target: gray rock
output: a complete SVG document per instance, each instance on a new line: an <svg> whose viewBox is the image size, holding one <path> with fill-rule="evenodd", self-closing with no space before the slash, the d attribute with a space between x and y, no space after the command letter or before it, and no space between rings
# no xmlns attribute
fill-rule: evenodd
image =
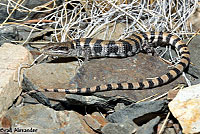
<svg viewBox="0 0 200 134"><path fill-rule="evenodd" d="M38 90L46 88L64 88L73 86L68 83L70 83L70 79L75 75L75 71L77 67L77 62L70 62L68 63L56 63L58 64L53 63L49 64L45 63L44 64L34 65L32 68L28 69L25 70L23 84L22 82L22 87L24 91ZM29 94L36 99L39 102L45 105L54 107L53 106L58 104L59 102L57 101L65 101L65 93L41 92L38 92L34 93Z"/></svg>
<svg viewBox="0 0 200 134"><path fill-rule="evenodd" d="M108 102L107 100L99 97L93 96L87 96L72 94L66 94L66 101L71 104L76 105L102 105Z"/></svg>
<svg viewBox="0 0 200 134"><path fill-rule="evenodd" d="M33 96L32 98L30 94L26 94L26 93L22 95L23 99L23 101L21 101L25 104L23 105L36 104L40 104L36 99L35 100ZM50 106L50 105L49 104L49 106Z"/></svg>
<svg viewBox="0 0 200 134"><path fill-rule="evenodd" d="M165 128L163 134L177 134L174 128ZM180 132L180 134L181 134L181 133Z"/></svg>
<svg viewBox="0 0 200 134"><path fill-rule="evenodd" d="M133 120L136 124L140 124L147 121L152 119L156 117L158 115L162 113L163 115L166 111L167 113L167 101L161 100L162 101L157 101L143 102L130 105L123 109L117 111L107 116L108 121L115 123L127 121L125 120Z"/></svg>
<svg viewBox="0 0 200 134"><path fill-rule="evenodd" d="M65 113L68 118L64 117L61 118L68 121L67 123L69 124L66 124L67 125L64 129L65 131L65 133L70 134L96 134L96 132L95 132L87 125L83 119L83 116L75 112L72 111L68 113L65 112ZM65 124L65 123L66 122L62 123L62 125L66 125Z"/></svg>
<svg viewBox="0 0 200 134"><path fill-rule="evenodd" d="M194 64L190 65L190 66L188 70L188 74L190 75L186 75L190 80L193 85L196 84L200 83L200 68L199 70L200 66L200 57L199 52L200 54L200 48L199 44L200 40L200 36L198 35L194 37L188 45L190 52L191 58L191 62ZM185 40L186 43L189 40Z"/></svg>
<svg viewBox="0 0 200 134"><path fill-rule="evenodd" d="M108 122L104 116L104 115L101 114L103 113L95 112L93 113L92 113L91 117L98 122L101 126L101 127L105 126ZM87 124L88 124L88 123L87 122Z"/></svg>
<svg viewBox="0 0 200 134"><path fill-rule="evenodd" d="M137 134L154 134L155 133L154 128L159 122L160 121L160 117L158 115L157 117L151 120L145 124L140 127L139 128L136 133Z"/></svg>
<svg viewBox="0 0 200 134"><path fill-rule="evenodd" d="M135 132L138 128L138 127L133 121L129 120L126 121L122 123L109 123L103 127L101 131L102 131L103 134L131 134Z"/></svg>
<svg viewBox="0 0 200 134"><path fill-rule="evenodd" d="M163 62L161 62L159 58L155 56L151 56L144 54L140 53L132 57L122 58L110 58L92 59L88 62L82 65L80 69L78 71L75 76L71 81L75 86L76 87L84 88L86 87L90 87L98 85L111 83L130 82L137 82L147 78L152 78L158 76L160 76L168 72L168 65ZM184 83L186 81L180 76L175 80L165 85L150 89L142 90L114 90L102 92L98 92L94 94L96 95L108 97L115 96L120 96L128 98L137 101L153 95L157 93L161 94L167 92L167 91L180 83Z"/></svg>
<svg viewBox="0 0 200 134"><path fill-rule="evenodd" d="M83 116L75 112L71 111L55 111L52 109L40 104L36 105L28 105L21 107L14 107L9 110L3 117L4 121L8 121L10 122L8 126L10 125L13 131L17 129L35 129L37 130L37 134L50 133L56 133L83 134L81 133L88 134L95 134L95 132L84 122L83 117ZM4 123L4 126L6 126L6 123ZM2 128L1 123L0 126Z"/></svg>
<svg viewBox="0 0 200 134"><path fill-rule="evenodd" d="M90 115L88 114L86 115L85 115L83 119L84 119L84 120L87 124L89 126L94 130L100 130L100 129L102 125L95 119ZM101 118L102 118L102 117L101 116Z"/></svg>
<svg viewBox="0 0 200 134"><path fill-rule="evenodd" d="M123 58L119 59L113 58L91 59L90 61L83 64L78 71L76 70L77 66L76 62L60 63L53 63L49 64L47 63L34 66L30 69L27 69L25 76L30 84L32 89L49 88L64 88L73 89L79 87L79 88L90 87L102 84L106 84L116 82L114 83L123 82L133 82L140 81L143 79L152 77L159 76L167 72L167 65L160 61L158 58L143 54L139 54L133 57ZM179 77L179 78L172 82L168 84L156 88L145 90L117 90L94 93L95 96L102 96L99 98L103 98L120 97L127 98L130 100L140 100L150 96L157 93L161 94L167 91L172 88L179 83L184 83L183 77ZM49 98L55 99L59 100L64 101L66 100L60 99L66 94L52 93L43 93ZM152 68L156 69L153 71L148 71Z"/></svg>
<svg viewBox="0 0 200 134"><path fill-rule="evenodd" d="M27 20L32 18L33 19L34 17L38 17L39 14L36 12L23 12L22 10L18 11L20 10L15 10L15 11L11 16L11 18L13 18L17 20L20 20L26 18L28 16ZM38 6L40 6L44 4L50 2L47 0L29 0L25 1L21 3L20 4L25 7L30 9L30 10ZM8 14L7 10L12 11L10 10L14 10L13 9L11 5L9 9L7 9L8 1L6 0L1 0L1 4L2 3L6 5L0 5L0 23L1 23L7 18ZM59 4L57 5L61 4L61 0L56 0L56 2L55 0L56 4ZM46 12L44 13L40 13L40 15L42 14L46 14Z"/></svg>
<svg viewBox="0 0 200 134"><path fill-rule="evenodd" d="M23 46L19 46L12 44L6 43L0 47L0 75L1 73L0 82L0 115L10 107L18 96L20 95L22 91L20 87L19 89L18 79L18 76L21 78L19 82L21 82L22 78L21 75L19 76L18 73L18 69L20 64L25 63L30 64L33 60L32 56L27 49L26 50ZM22 72L23 74L23 69Z"/></svg>
<svg viewBox="0 0 200 134"><path fill-rule="evenodd" d="M124 109L125 107L124 103L117 103L117 104L114 108L115 111L117 111L121 109Z"/></svg>
<svg viewBox="0 0 200 134"><path fill-rule="evenodd" d="M196 66L190 65L190 66L186 74L187 77L190 81L192 85L195 85L200 83L200 69Z"/></svg>
<svg viewBox="0 0 200 134"><path fill-rule="evenodd" d="M26 75L23 76L22 87L23 91L26 91L27 93L27 94L23 96L25 101L23 102L26 103L32 103L30 102L36 103L38 102L42 104L50 107L52 106L49 100L45 95L40 92L37 92L29 93L29 91L33 91L33 90L38 88L34 85L33 85L31 81L30 82ZM35 99L33 99L30 101L29 95L30 96Z"/></svg>
<svg viewBox="0 0 200 134"><path fill-rule="evenodd" d="M87 106L85 105L90 106L98 107L102 108L107 111L112 110L118 102L124 105L124 104L128 105L133 103L134 102L126 98L120 97L114 96L116 97L107 97L91 95L90 96L88 95L82 95L78 94L80 95L74 94L66 94L66 98L65 103L66 101L68 105L74 105Z"/></svg>
<svg viewBox="0 0 200 134"><path fill-rule="evenodd" d="M191 62L198 68L200 68L200 59L199 61L200 57L199 52L200 52L200 48L199 44L200 40L200 36L198 35L194 37L188 45L190 52L191 58Z"/></svg>
<svg viewBox="0 0 200 134"><path fill-rule="evenodd" d="M33 66L32 68L26 70L24 74L24 79L22 84L23 90L27 92L33 90L38 90L46 88L75 88L74 84L70 83L70 80L75 76L78 65L76 61L72 62L64 63L45 63ZM133 101L126 98L117 96L113 97L109 97L99 96L97 95L91 96L71 94L60 93L50 92L38 92L34 93L28 93L39 102L47 106L54 107L58 105L60 101L65 102L66 102L70 105L94 105L99 106L104 108L108 107L110 108L115 106L115 104L119 102L127 104L131 104ZM110 105L111 102L115 102L114 104Z"/></svg>
<svg viewBox="0 0 200 134"><path fill-rule="evenodd" d="M19 38L20 38L18 33L17 30L16 26L4 26L6 27L1 27L0 30L0 47L3 43L8 42L6 43L11 42L8 40L19 40ZM0 10L1 12L1 8Z"/></svg>

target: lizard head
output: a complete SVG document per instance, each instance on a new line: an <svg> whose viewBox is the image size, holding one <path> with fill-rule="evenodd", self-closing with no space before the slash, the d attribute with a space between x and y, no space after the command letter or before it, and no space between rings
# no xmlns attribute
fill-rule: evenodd
<svg viewBox="0 0 200 134"><path fill-rule="evenodd" d="M76 57L77 53L75 49L74 50L74 46L73 41L67 41L69 42L55 43L47 44L49 45L42 48L41 49L40 51L44 54L47 55L51 56L66 57Z"/></svg>

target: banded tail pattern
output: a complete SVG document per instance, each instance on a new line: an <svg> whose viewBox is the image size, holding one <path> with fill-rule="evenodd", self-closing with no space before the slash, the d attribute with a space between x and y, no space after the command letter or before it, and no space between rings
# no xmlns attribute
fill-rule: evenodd
<svg viewBox="0 0 200 134"><path fill-rule="evenodd" d="M102 40L90 38L82 38L75 40L74 40L69 44L67 45L68 49L66 50L65 48L65 51L69 51L67 50L70 49L75 51L75 53L68 53L68 56L78 56L82 57L86 56L84 51L86 47L89 51L89 56L92 57L99 56L116 57L120 57L118 56L124 57L131 56L137 53L141 50L145 50L145 47L144 42L152 43L156 43L157 42L162 43L169 44L177 49L180 54L180 60L173 69L169 70L169 72L163 75L149 80L145 80L141 82L127 83L126 82L122 83L113 83L102 85L95 86L91 87L71 89L42 89L39 91L56 92L64 92L68 94L91 93L103 91L114 90L125 90L123 89L132 90L130 89L135 90L142 89L151 88L162 85L173 80L175 78L180 74L182 73L185 68L189 65L190 59L190 54L187 45L178 37L169 33L161 32L147 32L138 34L133 34L129 37L122 40L116 41Z"/></svg>

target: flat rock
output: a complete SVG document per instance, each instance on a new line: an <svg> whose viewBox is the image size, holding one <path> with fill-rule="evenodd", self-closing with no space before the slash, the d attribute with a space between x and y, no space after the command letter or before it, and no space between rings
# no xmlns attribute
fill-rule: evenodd
<svg viewBox="0 0 200 134"><path fill-rule="evenodd" d="M133 134L138 128L138 127L132 120L128 120L122 123L109 123L102 128L102 130L101 130L103 134Z"/></svg>
<svg viewBox="0 0 200 134"><path fill-rule="evenodd" d="M19 46L12 44L5 43L5 44L0 47L0 73L1 77L0 84L0 113L1 115L2 111L6 110L12 105L14 100L18 97L21 92L21 88L19 88L18 81L18 68L22 63L26 63L30 64L33 60L31 55L28 50L21 46Z"/></svg>
<svg viewBox="0 0 200 134"><path fill-rule="evenodd" d="M157 124L158 126L159 120L160 122L160 118L158 115L157 117L151 120L145 124L138 128L138 129L136 133L137 134L153 134L156 132L154 130L156 129L154 129Z"/></svg>
<svg viewBox="0 0 200 134"><path fill-rule="evenodd" d="M16 10L11 16L12 18L17 19L24 19L22 18L27 17L26 20L35 19L36 19L36 17L40 18L37 16L38 14L34 12L29 13L25 11L18 11ZM37 7L38 6L40 6L48 3L50 1L46 0L35 0L33 1L25 1L22 3L21 4L21 5L30 9L33 9ZM6 0L1 0L0 11L1 11L0 14L0 21L1 23L6 19L8 15L7 6L4 6L7 5L8 5L9 2ZM59 0L54 1L56 2L56 4L60 3ZM45 13L40 13L40 15L44 14ZM3 5L4 3L5 5Z"/></svg>
<svg viewBox="0 0 200 134"><path fill-rule="evenodd" d="M6 121L8 122L9 121L13 132L18 129L35 129L37 134L52 133L57 133L82 134L95 134L95 132L87 125L83 119L83 116L75 112L71 111L56 111L52 109L40 104L36 105L31 105L31 104L26 106L20 107L11 108L4 116L1 121L1 123L0 127L2 128L3 123L5 128ZM10 124L6 123L8 124L7 127ZM6 130L6 128L2 129Z"/></svg>
<svg viewBox="0 0 200 134"><path fill-rule="evenodd" d="M165 128L165 129L164 133L167 134L177 134L175 130L173 129L175 128Z"/></svg>
<svg viewBox="0 0 200 134"><path fill-rule="evenodd" d="M11 41L8 40L19 40L19 36L16 26L7 26L3 27L0 27L0 47L3 43L7 43ZM1 14L5 11L1 11L4 9L1 8L1 4L0 6L0 23L1 21L1 20L5 20L3 19L1 19L1 17L7 17L5 16L4 15L5 15L5 12L3 16L2 14L1 16Z"/></svg>
<svg viewBox="0 0 200 134"><path fill-rule="evenodd" d="M200 95L200 84L196 84L198 85L191 86L180 90L176 96L169 104L169 108L172 113L174 116L178 120L181 125L183 129L183 133L200 133Z"/></svg>
<svg viewBox="0 0 200 134"><path fill-rule="evenodd" d="M192 63L189 68L188 71L189 75L186 75L190 80L192 84L196 84L200 83L200 68L199 70L200 66L200 57L199 52L200 54L200 48L199 44L200 40L200 36L198 35L194 37L188 45L190 52L190 54L191 58L190 58ZM186 43L189 40L185 40Z"/></svg>
<svg viewBox="0 0 200 134"><path fill-rule="evenodd" d="M66 97L65 103L66 101L68 105L73 105L88 106L99 107L107 111L108 111L114 108L116 103L122 102L120 103L124 104L129 105L133 103L133 101L129 99L121 97L107 97L91 95L70 94L66 94L65 99Z"/></svg>
<svg viewBox="0 0 200 134"><path fill-rule="evenodd" d="M36 89L53 88L57 87L58 88L64 88L71 87L70 83L70 79L73 78L76 72L78 65L78 63L76 62L69 62L67 63L44 63L36 65L35 65L31 68L25 70L24 75L23 86L23 90L28 91ZM41 92L43 93L38 92L40 93L34 93L30 95L38 100L37 101L43 104L50 106L56 105L58 103L57 102L53 100L65 101L65 93ZM49 103L49 99L53 101L51 101Z"/></svg>
<svg viewBox="0 0 200 134"><path fill-rule="evenodd" d="M106 125L105 124L109 123L108 122L105 118L105 117L102 116L98 113L96 112L91 115L89 114L85 115L83 119L84 119L84 120L87 124L89 126L94 130L98 130L97 131L101 130L102 127Z"/></svg>
<svg viewBox="0 0 200 134"><path fill-rule="evenodd" d="M74 88L81 87L79 88L88 87L104 84L123 82L136 82L146 78L150 78L160 76L168 72L168 65L160 61L158 57L155 57L144 54L138 54L134 56L126 58L110 58L92 59L84 64L77 71L77 62L59 63L47 63L34 66L30 69L27 69L25 76L31 85L34 85L30 88L65 88L63 89L70 88ZM137 101L156 94L160 94L164 93L178 85L179 83L183 83L185 82L184 78L181 76L175 80L165 85L150 89L146 90L117 90L95 93L95 95L107 97L119 96L131 99ZM55 93L54 94L50 93L45 93L52 95L47 97L58 99L56 98L62 98L63 94Z"/></svg>
<svg viewBox="0 0 200 134"><path fill-rule="evenodd" d="M108 115L107 117L108 121L115 123L123 122L129 119L133 120L136 124L142 124L149 121L150 120L154 118L160 114L163 114L167 112L167 101L161 100L163 101L157 101L143 102L130 105L123 109L117 111L113 113Z"/></svg>
<svg viewBox="0 0 200 134"><path fill-rule="evenodd" d="M117 104L114 108L115 111L117 111L121 109L123 109L127 106L124 105L124 103L117 103Z"/></svg>
<svg viewBox="0 0 200 134"><path fill-rule="evenodd" d="M69 102L70 104L77 105L102 105L108 102L106 99L94 96L87 96L72 94L68 94L64 97L66 97L68 103Z"/></svg>
<svg viewBox="0 0 200 134"><path fill-rule="evenodd" d="M93 112L95 113L92 113L91 117L96 120L100 125L101 123L101 127L105 126L108 122L104 116L103 118L103 115L98 112Z"/></svg>
<svg viewBox="0 0 200 134"><path fill-rule="evenodd" d="M90 87L98 85L111 83L128 82L137 82L145 79L146 78L151 78L159 76L168 72L168 65L163 62L160 61L158 57L151 56L144 54L140 53L132 57L124 58L111 58L93 59L88 62L81 67L74 78L73 78L71 82L76 86L73 87ZM151 96L155 94L160 94L164 93L178 85L180 83L185 83L184 77L180 76L175 80L165 85L150 89L144 90L116 90L94 93L97 95L106 96L104 97L117 96L122 96L136 101L141 100L147 97Z"/></svg>

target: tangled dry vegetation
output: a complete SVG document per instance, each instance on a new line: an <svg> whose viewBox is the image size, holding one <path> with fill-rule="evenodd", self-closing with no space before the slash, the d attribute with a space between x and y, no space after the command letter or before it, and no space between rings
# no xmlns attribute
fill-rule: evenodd
<svg viewBox="0 0 200 134"><path fill-rule="evenodd" d="M67 0L60 5L56 5L56 1L54 0L49 1L49 2L31 9L23 6L24 1L20 0L16 3L14 0L9 0L8 5L4 5L9 9L14 9L9 11L9 15L5 21L0 25L10 24L12 22L7 22L11 17L15 10L29 14L24 19L20 20L16 20L11 24L22 26L28 27L32 29L28 37L24 42L24 44L28 42L32 38L32 34L34 31L47 32L52 31L52 33L49 40L56 42L63 42L71 39L83 37L93 37L103 30L104 34L103 39L111 39L116 27L118 23L124 23L123 31L119 38L120 39L125 37L134 32L154 30L159 31L168 31L176 34L180 36L183 35L193 34L193 30L191 25L187 21L190 16L196 9L198 5L198 0L186 1L185 0L181 1L166 0L162 1L158 0L152 0L148 1L140 0L100 0ZM39 14L40 18L36 18L33 20L25 21L30 13L35 13ZM4 3L0 3L2 5ZM111 32L107 31L111 30Z"/></svg>

